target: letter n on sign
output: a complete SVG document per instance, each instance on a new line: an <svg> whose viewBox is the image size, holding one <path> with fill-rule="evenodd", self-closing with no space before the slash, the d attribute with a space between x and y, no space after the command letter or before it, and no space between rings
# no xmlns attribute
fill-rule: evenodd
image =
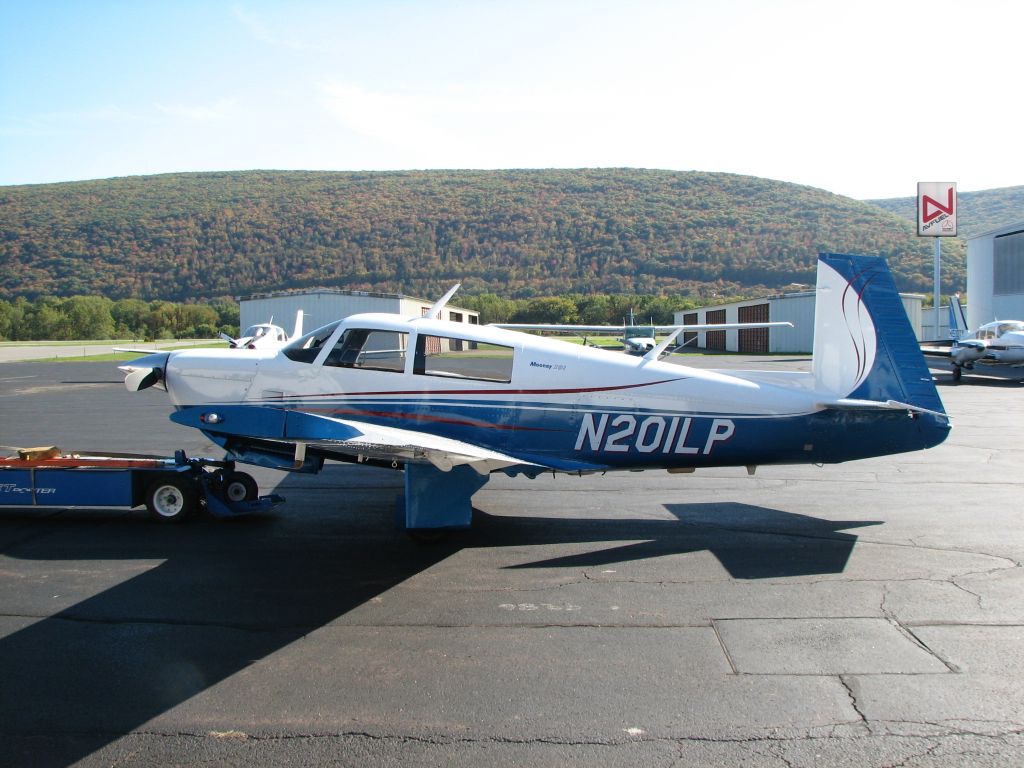
<svg viewBox="0 0 1024 768"><path fill-rule="evenodd" d="M917 223L919 236L950 237L957 235L957 203L955 182L919 182L917 197Z"/></svg>

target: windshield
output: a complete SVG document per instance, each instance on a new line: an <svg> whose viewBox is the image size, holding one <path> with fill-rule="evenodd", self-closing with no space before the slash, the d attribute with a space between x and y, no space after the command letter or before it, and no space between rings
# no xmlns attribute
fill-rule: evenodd
<svg viewBox="0 0 1024 768"><path fill-rule="evenodd" d="M300 362L310 363L314 362L323 346L331 337L342 321L338 320L315 330L301 337L283 348L284 354L291 359Z"/></svg>

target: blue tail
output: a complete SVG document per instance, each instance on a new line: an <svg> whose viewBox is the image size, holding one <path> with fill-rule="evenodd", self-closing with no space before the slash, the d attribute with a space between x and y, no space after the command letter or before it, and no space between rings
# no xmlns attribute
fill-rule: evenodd
<svg viewBox="0 0 1024 768"><path fill-rule="evenodd" d="M881 402L894 401L930 411L946 413L885 260L879 257L833 254L821 254L819 258L813 367L818 387L843 398Z"/></svg>
<svg viewBox="0 0 1024 768"><path fill-rule="evenodd" d="M964 311L961 303L959 294L955 294L950 300L949 305L949 337L954 340L958 339L967 332L967 325Z"/></svg>

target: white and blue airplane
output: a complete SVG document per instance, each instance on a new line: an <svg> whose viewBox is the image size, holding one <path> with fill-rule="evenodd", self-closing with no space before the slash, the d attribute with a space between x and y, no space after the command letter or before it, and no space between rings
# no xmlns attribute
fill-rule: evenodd
<svg viewBox="0 0 1024 768"><path fill-rule="evenodd" d="M149 355L122 366L129 391L163 383L174 406L172 421L199 429L237 461L295 471L317 472L328 459L405 469L405 526L413 532L465 527L472 521L471 499L494 472L533 477L544 472L576 474L622 470L657 469L683 473L706 467L809 463L833 463L935 447L945 439L951 427L884 259L828 254L819 258L813 364L811 372L701 370L659 359L679 332L723 327L682 326L640 358L491 326L474 326L437 319L454 288L422 318L379 313L353 315L308 333L279 350L189 350Z"/></svg>
<svg viewBox="0 0 1024 768"><path fill-rule="evenodd" d="M959 295L954 295L950 301L949 308L950 340L942 342L925 342L920 345L924 356L935 358L947 358L951 366L954 380L959 382L964 372L1019 379L1024 372L1024 322L1017 320L998 320L984 324L972 332L968 331Z"/></svg>

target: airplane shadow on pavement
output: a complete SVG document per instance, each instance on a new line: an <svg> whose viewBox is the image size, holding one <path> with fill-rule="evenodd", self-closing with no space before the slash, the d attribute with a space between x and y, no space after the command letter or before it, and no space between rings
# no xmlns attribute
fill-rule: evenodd
<svg viewBox="0 0 1024 768"><path fill-rule="evenodd" d="M749 579L841 572L858 537L838 531L872 522L835 522L743 504L674 504L667 507L678 520L605 520L494 516L476 511L473 529L436 546L420 547L395 530L380 496L391 498L391 489L380 489L373 509L340 512L306 503L301 510L227 521L201 520L185 526L155 526L139 513L66 513L42 519L38 513L0 512L0 554L22 562L24 577L7 581L21 594L4 601L24 608L8 609L1 625L10 632L0 642L0 764L64 765L79 760L422 571L465 547L498 547L536 544L610 542L609 549L514 566L518 568L580 568L707 549L714 553L734 578ZM61 598L67 607L49 616L39 607ZM77 590L84 597L69 606Z"/></svg>
<svg viewBox="0 0 1024 768"><path fill-rule="evenodd" d="M631 543L606 549L513 566L517 568L567 567L586 568L668 555L707 550L716 556L732 577L738 579L761 579L839 573L843 571L858 537L841 530L879 524L879 521L834 521L738 503L696 503L665 505L678 520L651 521L545 520L535 543L550 543L554 540L578 542L631 539ZM519 528L519 545L527 534L522 520L511 519ZM567 534L565 539L557 538L560 530Z"/></svg>

